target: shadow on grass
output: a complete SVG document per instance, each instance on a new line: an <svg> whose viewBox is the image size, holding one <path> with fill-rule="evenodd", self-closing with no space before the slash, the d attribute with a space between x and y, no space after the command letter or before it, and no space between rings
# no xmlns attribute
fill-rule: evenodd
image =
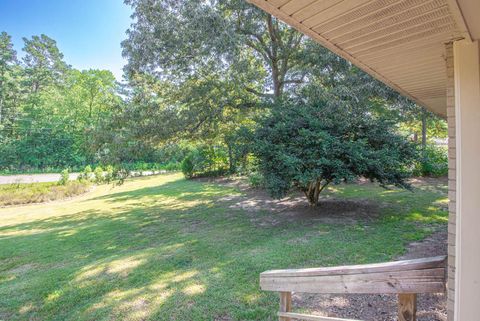
<svg viewBox="0 0 480 321"><path fill-rule="evenodd" d="M127 200L139 200L148 198L153 196L157 198L161 197L166 198L172 198L179 201L211 201L216 197L220 197L226 195L225 190L235 194L235 189L227 187L222 187L218 185L182 179L174 182L169 182L155 186L142 188L132 191L119 192L98 197L92 200L103 200L114 203L117 202L123 202Z"/></svg>
<svg viewBox="0 0 480 321"><path fill-rule="evenodd" d="M277 302L276 295L259 291L258 274L266 269L306 266L333 265L387 260L403 251L405 242L422 236L422 230L409 222L383 222L367 227L358 225L341 227L319 224L297 227L256 226L242 210L233 209L220 198L237 192L233 189L217 185L179 180L160 185L123 192L114 193L81 202L101 202L102 206L61 216L8 226L0 228L0 318L11 320L37 319L42 320L231 320L273 320Z"/></svg>

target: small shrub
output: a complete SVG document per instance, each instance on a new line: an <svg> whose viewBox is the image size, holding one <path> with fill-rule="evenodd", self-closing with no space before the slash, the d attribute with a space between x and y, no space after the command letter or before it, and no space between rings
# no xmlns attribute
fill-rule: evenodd
<svg viewBox="0 0 480 321"><path fill-rule="evenodd" d="M254 188L259 188L264 186L264 178L262 174L257 172L253 172L248 175L249 184Z"/></svg>
<svg viewBox="0 0 480 321"><path fill-rule="evenodd" d="M79 174L78 179L80 181L91 181L93 177L91 165L87 165L81 173Z"/></svg>
<svg viewBox="0 0 480 321"><path fill-rule="evenodd" d="M96 184L102 184L104 181L104 171L102 167L101 166L97 166L94 171L94 180Z"/></svg>
<svg viewBox="0 0 480 321"><path fill-rule="evenodd" d="M192 178L194 175L194 169L195 169L193 161L193 155L189 154L184 159L181 164L181 169L186 178Z"/></svg>
<svg viewBox="0 0 480 321"><path fill-rule="evenodd" d="M127 178L131 175L131 173L128 169L124 168L119 168L114 171L114 173L113 177L116 181L116 185L122 185Z"/></svg>
<svg viewBox="0 0 480 321"><path fill-rule="evenodd" d="M104 180L108 185L114 178L114 170L113 166L109 165L105 168Z"/></svg>
<svg viewBox="0 0 480 321"><path fill-rule="evenodd" d="M58 183L60 185L66 185L69 181L69 171L68 169L64 169L61 173L61 175L60 179Z"/></svg>

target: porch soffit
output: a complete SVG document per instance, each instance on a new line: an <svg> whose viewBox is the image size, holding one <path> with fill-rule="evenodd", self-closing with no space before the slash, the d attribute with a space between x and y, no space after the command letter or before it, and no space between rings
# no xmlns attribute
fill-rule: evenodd
<svg viewBox="0 0 480 321"><path fill-rule="evenodd" d="M455 0L248 0L248 1L314 39L327 48L346 59L399 92L440 115L446 117L446 86L445 43L470 36L464 23L462 14Z"/></svg>

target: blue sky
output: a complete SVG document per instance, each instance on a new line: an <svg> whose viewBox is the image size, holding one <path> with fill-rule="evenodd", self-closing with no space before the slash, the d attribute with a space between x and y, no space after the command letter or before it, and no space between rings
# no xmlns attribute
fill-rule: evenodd
<svg viewBox="0 0 480 321"><path fill-rule="evenodd" d="M20 57L23 46L22 36L29 38L33 35L45 34L57 41L58 46L64 55L67 63L78 69L107 69L112 71L119 81L121 78L123 65L127 62L122 58L120 42L126 38L125 31L129 28L131 21L130 16L132 12L130 7L123 4L123 0L0 0L0 32L5 31L12 36L15 47Z"/></svg>

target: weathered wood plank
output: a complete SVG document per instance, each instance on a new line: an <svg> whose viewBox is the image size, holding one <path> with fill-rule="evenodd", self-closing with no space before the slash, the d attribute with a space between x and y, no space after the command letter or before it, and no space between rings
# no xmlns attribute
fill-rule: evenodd
<svg viewBox="0 0 480 321"><path fill-rule="evenodd" d="M344 319L340 318L336 318L320 316L309 315L305 314L293 313L285 313L279 312L278 315L280 317L288 317L295 320L314 321L359 321L361 320Z"/></svg>
<svg viewBox="0 0 480 321"><path fill-rule="evenodd" d="M262 277L274 276L278 277L282 276L286 277L293 276L311 276L334 275L340 275L357 274L381 272L390 272L410 270L416 270L436 268L441 268L446 266L446 256L440 256L436 257L428 258L391 262L361 265L357 265L334 267L319 268L299 269L275 270L268 271L261 273Z"/></svg>
<svg viewBox="0 0 480 321"><path fill-rule="evenodd" d="M291 310L291 292L280 292L280 306L279 313L289 313ZM291 318L287 316L280 316L279 314L279 321L291 321Z"/></svg>
<svg viewBox="0 0 480 321"><path fill-rule="evenodd" d="M417 299L417 295L415 294L399 294L398 299L398 321L416 321Z"/></svg>
<svg viewBox="0 0 480 321"><path fill-rule="evenodd" d="M260 285L263 290L272 291L286 291L310 293L363 293L367 294L386 293L440 293L445 291L445 268L434 268L436 269L402 271L359 274L335 275L315 276L283 277L261 276L260 281Z"/></svg>

